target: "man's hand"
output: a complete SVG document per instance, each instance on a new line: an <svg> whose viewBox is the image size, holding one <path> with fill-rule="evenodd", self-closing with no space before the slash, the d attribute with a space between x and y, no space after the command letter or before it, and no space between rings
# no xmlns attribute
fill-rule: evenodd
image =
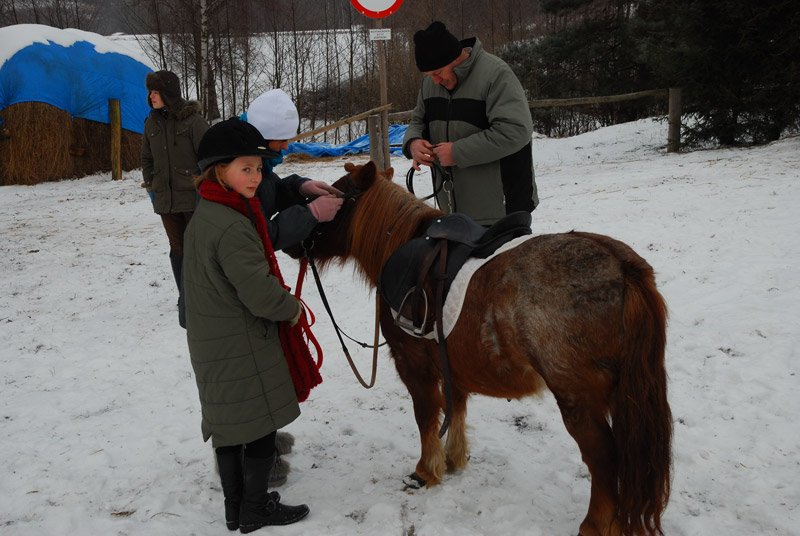
<svg viewBox="0 0 800 536"><path fill-rule="evenodd" d="M440 164L445 167L457 165L456 164L453 157L452 150L453 142L445 142L434 146L433 151L434 155L438 158Z"/></svg>
<svg viewBox="0 0 800 536"><path fill-rule="evenodd" d="M331 194L338 196L343 195L343 192L332 186L322 181L310 180L303 182L299 187L299 193L306 197L312 197L325 196Z"/></svg>
<svg viewBox="0 0 800 536"><path fill-rule="evenodd" d="M433 164L435 157L433 153L434 147L431 143L426 140L420 138L412 141L409 145L409 151L412 157L412 166L416 171L420 171L420 165L431 167Z"/></svg>

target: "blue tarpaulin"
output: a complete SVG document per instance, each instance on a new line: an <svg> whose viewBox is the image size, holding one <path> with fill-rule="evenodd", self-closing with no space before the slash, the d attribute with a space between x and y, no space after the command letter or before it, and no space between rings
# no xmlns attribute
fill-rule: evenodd
<svg viewBox="0 0 800 536"><path fill-rule="evenodd" d="M20 102L44 102L66 111L72 116L109 124L109 99L120 100L122 128L142 134L145 119L149 113L145 76L153 69L123 52L114 52L112 42L96 34L74 30L60 30L46 26L29 24L0 28L0 110Z"/></svg>
<svg viewBox="0 0 800 536"><path fill-rule="evenodd" d="M316 157L327 156L340 156L364 153L369 153L369 136L365 135L348 143L336 145L325 143L305 143L295 142L289 144L286 154L295 153L302 153L309 154ZM390 153L398 155L402 153L402 141L408 125L400 125L394 124L389 126Z"/></svg>

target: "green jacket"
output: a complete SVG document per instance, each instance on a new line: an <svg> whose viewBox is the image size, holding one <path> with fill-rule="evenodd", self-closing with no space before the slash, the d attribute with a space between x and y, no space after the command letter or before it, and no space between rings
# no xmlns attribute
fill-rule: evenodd
<svg viewBox="0 0 800 536"><path fill-rule="evenodd" d="M278 322L295 318L300 304L270 273L261 242L250 219L233 208L201 198L185 233L183 271L185 292L188 346L199 392L202 411L202 432L205 442L211 437L213 447L236 445L253 441L289 424L299 416L300 408L278 335Z"/></svg>
<svg viewBox="0 0 800 536"><path fill-rule="evenodd" d="M206 120L202 117L200 103L196 101L185 102L177 114L167 114L160 110L152 110L145 122L141 154L143 178L145 184L154 194L153 206L155 212L160 214L167 213L193 212L196 202L196 191L193 184L193 177L200 174L196 156L201 138L208 128Z"/></svg>
<svg viewBox="0 0 800 536"><path fill-rule="evenodd" d="M495 56L485 52L477 37L461 41L464 48L472 47L470 56L454 68L458 81L452 92L434 82L430 76L424 76L416 105L403 141L403 153L410 158L408 147L412 140L422 138L434 143L453 142L453 155L456 165L449 169L453 179L453 193L441 192L436 199L443 211L465 213L480 224L491 224L507 214L519 210L532 211L538 203L531 150L532 120L526 96L520 82L507 64Z"/></svg>

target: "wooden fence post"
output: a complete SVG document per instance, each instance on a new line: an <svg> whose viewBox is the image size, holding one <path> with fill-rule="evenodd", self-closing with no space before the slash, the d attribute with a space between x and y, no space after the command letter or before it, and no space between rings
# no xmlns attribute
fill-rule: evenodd
<svg viewBox="0 0 800 536"><path fill-rule="evenodd" d="M367 118L367 124L369 136L370 150L370 159L374 161L379 170L382 171L386 169L385 153L384 146L384 133L381 132L380 124L383 118L379 115L372 115Z"/></svg>
<svg viewBox="0 0 800 536"><path fill-rule="evenodd" d="M109 99L109 119L111 139L110 148L111 146L111 168L113 180L120 180L122 177L121 154L121 140L122 136L121 127L121 118L120 101L117 99Z"/></svg>
<svg viewBox="0 0 800 536"><path fill-rule="evenodd" d="M680 141L682 106L682 88L669 88L668 131L668 138L667 151L671 153L674 152L679 152L680 146Z"/></svg>

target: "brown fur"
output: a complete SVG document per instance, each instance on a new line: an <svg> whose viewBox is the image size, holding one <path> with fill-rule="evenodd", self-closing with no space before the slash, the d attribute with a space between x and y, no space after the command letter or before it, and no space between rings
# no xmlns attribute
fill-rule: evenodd
<svg viewBox="0 0 800 536"><path fill-rule="evenodd" d="M655 286L652 268L627 245L606 236L577 232L533 237L522 245L493 259L472 278L459 320L447 340L453 388L453 419L444 449L438 437L439 419L444 406L437 366L438 352L435 342L411 337L395 326L386 306L381 308L381 326L399 374L411 394L422 446L416 473L431 486L439 483L445 471L465 467L469 455L465 431L466 402L470 392L511 399L535 394L546 386L555 395L566 428L577 443L592 477L589 510L579 529L583 536L663 534L660 520L669 499L672 431L664 358L667 309ZM310 253L321 262L352 259L367 282L377 285L383 263L401 245L420 234L441 211L430 208L390 181L392 170L379 174L372 163L362 166L345 165L351 180L363 193L350 199L334 221L323 227ZM342 178L335 186L346 192L353 188Z"/></svg>

